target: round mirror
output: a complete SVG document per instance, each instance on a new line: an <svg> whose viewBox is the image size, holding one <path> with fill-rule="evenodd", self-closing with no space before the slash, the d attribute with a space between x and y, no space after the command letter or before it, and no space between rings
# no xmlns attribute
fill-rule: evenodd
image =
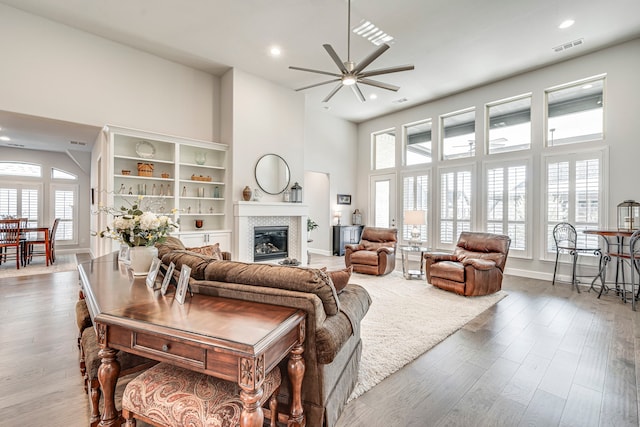
<svg viewBox="0 0 640 427"><path fill-rule="evenodd" d="M290 171L288 165L284 159L278 155L274 154L266 154L260 158L256 164L255 171L255 178L260 188L267 194L276 195L282 193L289 186L290 180Z"/></svg>

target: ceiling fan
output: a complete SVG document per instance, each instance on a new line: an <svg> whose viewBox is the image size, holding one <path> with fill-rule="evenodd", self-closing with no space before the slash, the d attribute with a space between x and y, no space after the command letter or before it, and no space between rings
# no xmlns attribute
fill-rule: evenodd
<svg viewBox="0 0 640 427"><path fill-rule="evenodd" d="M354 93L361 102L365 102L365 98L357 83L359 83L392 91L398 91L400 87L370 79L369 77L379 75L411 70L415 69L413 65L408 65L378 69L364 72L364 69L391 47L388 44L384 43L374 52L357 64L350 59L350 42L351 0L348 1L347 56L347 60L343 62L330 44L324 44L323 46L337 66L340 73L290 66L290 69L332 76L336 78L297 89L299 91L331 83L339 82L334 88L321 102L327 102L344 86L350 86Z"/></svg>

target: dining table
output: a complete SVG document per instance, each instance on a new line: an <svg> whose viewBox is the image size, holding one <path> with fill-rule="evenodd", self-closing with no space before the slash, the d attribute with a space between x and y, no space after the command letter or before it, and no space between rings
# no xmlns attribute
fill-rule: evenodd
<svg viewBox="0 0 640 427"><path fill-rule="evenodd" d="M628 301L625 277L625 260L630 262L631 258L629 248L629 240L636 230L622 229L594 229L590 230L584 230L583 233L589 235L598 235L604 243L603 257L603 261L597 276L592 280L592 287L599 277L602 284L598 297L599 299L603 292L608 292L609 288L606 285L606 278L607 266L614 257L616 260L615 277L615 286L616 294L619 295L624 302ZM635 291L635 284L631 282L631 295L632 309L636 311L636 301L640 296L640 286L637 293Z"/></svg>

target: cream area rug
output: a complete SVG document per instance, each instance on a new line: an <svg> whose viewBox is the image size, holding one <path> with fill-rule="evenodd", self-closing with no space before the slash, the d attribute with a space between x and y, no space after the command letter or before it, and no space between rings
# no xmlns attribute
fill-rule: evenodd
<svg viewBox="0 0 640 427"><path fill-rule="evenodd" d="M77 267L76 258L74 254L62 254L56 256L56 262L47 266L44 257L34 257L31 263L26 266L16 269L15 260L9 260L5 263L0 264L0 278L14 277L44 274L75 270Z"/></svg>
<svg viewBox="0 0 640 427"><path fill-rule="evenodd" d="M363 352L360 365L357 384L348 401L355 399L392 374L440 342L507 295L504 290L492 295L477 297L465 297L431 286L424 280L405 280L400 272L394 271L388 275L379 277L353 273L349 283L356 283L366 288L372 299L371 307L361 323L361 334L363 345Z"/></svg>

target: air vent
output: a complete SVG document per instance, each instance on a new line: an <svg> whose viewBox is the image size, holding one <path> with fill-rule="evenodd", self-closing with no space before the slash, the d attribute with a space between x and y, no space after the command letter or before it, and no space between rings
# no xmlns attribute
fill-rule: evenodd
<svg viewBox="0 0 640 427"><path fill-rule="evenodd" d="M561 52L568 49L578 46L582 45L584 43L584 39L582 38L578 39L571 42L565 43L561 45L555 47L552 49L556 52Z"/></svg>
<svg viewBox="0 0 640 427"><path fill-rule="evenodd" d="M74 141L72 140L71 139L70 144L74 145L78 145L85 146L88 144L86 142Z"/></svg>
<svg viewBox="0 0 640 427"><path fill-rule="evenodd" d="M392 103L397 104L399 104L407 102L409 100L406 98L402 98L392 101Z"/></svg>
<svg viewBox="0 0 640 427"><path fill-rule="evenodd" d="M6 144L7 146L19 148L25 148L25 145L21 144L13 143L10 143Z"/></svg>

